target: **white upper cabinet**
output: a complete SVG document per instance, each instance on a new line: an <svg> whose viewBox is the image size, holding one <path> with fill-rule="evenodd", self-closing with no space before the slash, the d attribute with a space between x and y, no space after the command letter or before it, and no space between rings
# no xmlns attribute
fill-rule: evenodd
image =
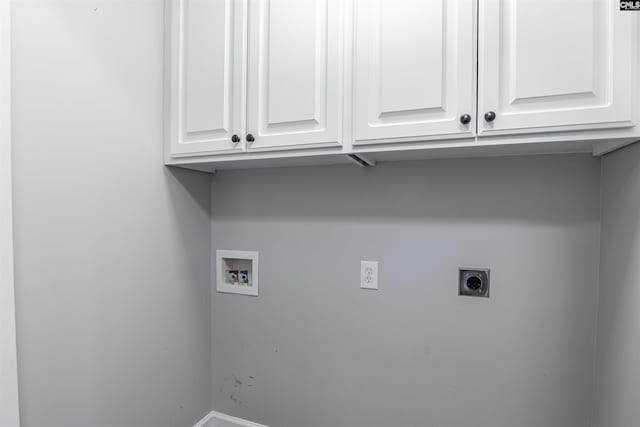
<svg viewBox="0 0 640 427"><path fill-rule="evenodd" d="M244 110L243 77L243 19L242 2L231 0L171 0L170 60L168 64L169 86L167 106L170 110L168 122L171 154L177 156L188 154L214 154L241 151L242 145L237 138L242 138Z"/></svg>
<svg viewBox="0 0 640 427"><path fill-rule="evenodd" d="M523 150L523 144L540 144L540 151L570 151L573 143L579 152L596 140L620 144L640 139L640 12L621 11L619 0L164 0L167 13L165 80L165 147L167 164L219 163L222 168L242 159L279 159L299 157L343 159L342 154L372 155L405 151L496 146L492 153Z"/></svg>
<svg viewBox="0 0 640 427"><path fill-rule="evenodd" d="M343 39L342 0L249 0L248 32L249 36L248 57L248 76L247 133L252 135L255 140L247 145L249 150L336 146L342 143L343 99L343 70L342 47Z"/></svg>
<svg viewBox="0 0 640 427"><path fill-rule="evenodd" d="M371 144L381 139L434 137L441 135L473 136L475 132L475 37L474 0L355 0L355 12L354 128L355 144ZM463 124L460 117L469 114L470 122Z"/></svg>
<svg viewBox="0 0 640 427"><path fill-rule="evenodd" d="M635 12L619 12L619 0L479 0L479 134L549 131L632 126L632 104L637 70L634 63L637 47L634 29Z"/></svg>

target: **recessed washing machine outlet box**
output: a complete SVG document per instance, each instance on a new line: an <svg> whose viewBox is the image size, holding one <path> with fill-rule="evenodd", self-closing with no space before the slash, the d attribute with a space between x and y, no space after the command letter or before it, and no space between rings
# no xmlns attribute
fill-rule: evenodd
<svg viewBox="0 0 640 427"><path fill-rule="evenodd" d="M218 292L231 293L254 296L258 296L258 252L252 251L222 250L216 250L216 278L217 282L216 289Z"/></svg>
<svg viewBox="0 0 640 427"><path fill-rule="evenodd" d="M468 296L489 298L490 294L490 269L482 269L460 268L459 271L459 296Z"/></svg>

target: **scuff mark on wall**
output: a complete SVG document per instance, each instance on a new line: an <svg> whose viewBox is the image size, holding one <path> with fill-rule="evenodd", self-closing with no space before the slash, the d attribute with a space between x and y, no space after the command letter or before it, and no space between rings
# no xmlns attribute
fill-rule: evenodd
<svg viewBox="0 0 640 427"><path fill-rule="evenodd" d="M223 383L219 390L221 394L223 394L235 404L244 408L248 408L248 405L244 401L242 395L246 387L255 387L255 376L248 376L248 380L244 380L240 378L235 374L231 374L223 379Z"/></svg>

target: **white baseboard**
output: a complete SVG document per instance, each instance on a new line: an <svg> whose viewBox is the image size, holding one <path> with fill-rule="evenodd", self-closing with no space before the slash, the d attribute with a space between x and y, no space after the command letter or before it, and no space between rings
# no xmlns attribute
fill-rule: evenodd
<svg viewBox="0 0 640 427"><path fill-rule="evenodd" d="M193 427L267 427L267 426L231 416L214 411L212 411Z"/></svg>

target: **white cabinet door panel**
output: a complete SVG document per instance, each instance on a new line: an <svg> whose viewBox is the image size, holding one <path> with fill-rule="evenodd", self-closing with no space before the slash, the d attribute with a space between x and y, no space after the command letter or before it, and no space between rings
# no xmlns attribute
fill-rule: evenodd
<svg viewBox="0 0 640 427"><path fill-rule="evenodd" d="M484 134L502 130L517 131L550 131L569 126L572 130L596 126L607 127L623 127L632 125L635 50L637 46L634 28L635 13L619 11L619 0L480 0L479 21L479 133ZM488 110L496 113L495 121L488 123L482 117Z"/></svg>
<svg viewBox="0 0 640 427"><path fill-rule="evenodd" d="M249 149L284 149L331 145L340 145L342 138L342 85L343 77L341 44L343 39L342 9L341 0L249 0L249 46L247 132L255 136L255 142L249 145Z"/></svg>
<svg viewBox="0 0 640 427"><path fill-rule="evenodd" d="M473 136L475 127L475 61L474 54L475 36L474 1L468 0L355 0L355 65L354 128L356 144L374 143L376 139L427 137L456 134ZM467 126L460 123L461 114L471 114L472 120Z"/></svg>
<svg viewBox="0 0 640 427"><path fill-rule="evenodd" d="M243 18L242 2L235 0L172 0L171 5L172 9L170 79L170 129L171 151L172 155L191 154L217 154L241 151L242 144L234 144L231 139L234 134L242 136L244 108L243 77Z"/></svg>

